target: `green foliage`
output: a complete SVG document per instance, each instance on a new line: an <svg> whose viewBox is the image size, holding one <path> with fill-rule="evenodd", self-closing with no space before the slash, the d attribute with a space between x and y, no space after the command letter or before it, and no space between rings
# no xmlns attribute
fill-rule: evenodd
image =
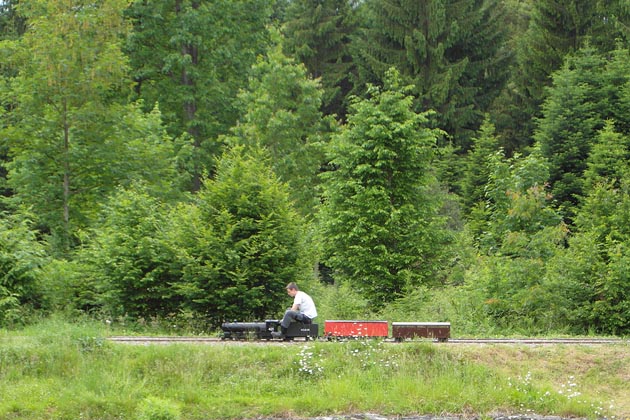
<svg viewBox="0 0 630 420"><path fill-rule="evenodd" d="M462 198L465 207L470 210L476 205L481 202L485 202L486 196L485 187L490 177L490 157L499 151L499 142L495 132L495 126L486 118L479 131L478 135L472 139L473 145L470 152L466 155L466 170L463 178L461 182Z"/></svg>
<svg viewBox="0 0 630 420"><path fill-rule="evenodd" d="M324 174L324 204L321 211L321 235L326 263L333 268L335 279L348 282L362 293L375 307L399 297L405 290L429 281L436 270L444 241L443 227L437 213L440 204L432 190L435 184L430 165L437 132L427 128L427 115L413 113L412 98L404 94L396 72L392 71L389 85L382 91L374 88L371 99L355 101L346 127L334 137L331 152L331 163L335 169Z"/></svg>
<svg viewBox="0 0 630 420"><path fill-rule="evenodd" d="M206 181L203 188L195 198L194 206L180 206L174 215L174 230L181 255L179 259L183 264L182 284L179 293L186 297L191 309L203 315L213 323L235 319L263 319L277 314L285 306L279 297L283 296L284 288L291 280L299 282L310 277L312 263L307 260L309 253L305 238L305 228L289 201L287 187L278 181L268 164L268 157L258 149L251 148L245 151L240 146L226 152L218 163L215 179Z"/></svg>
<svg viewBox="0 0 630 420"><path fill-rule="evenodd" d="M548 172L546 161L537 151L528 156L505 159L498 153L488 162L492 171L486 190L487 201L483 210L475 213L476 219L471 219L470 228L480 251L484 254L467 275L467 283L484 297L484 308L502 329L519 328L530 333L539 333L550 328L561 330L566 326L555 319L550 304L555 296L545 287L546 263L561 251L567 236L567 229L554 209L550 205L550 196L545 185Z"/></svg>
<svg viewBox="0 0 630 420"><path fill-rule="evenodd" d="M115 316L128 315L134 317L164 316L177 312L180 307L182 298L176 294L175 285L181 277L180 263L177 259L177 249L168 240L163 229L168 223L166 206L148 193L145 188L140 186L126 190L122 189L112 196L104 210L102 223L95 232L90 244L78 257L85 267L92 267L86 274L92 278L92 283L106 312Z"/></svg>
<svg viewBox="0 0 630 420"><path fill-rule="evenodd" d="M290 1L286 14L286 20L283 30L286 36L285 44L285 50L304 64L314 78L320 78L324 91L322 111L327 115L336 115L344 120L347 110L348 95L352 87L352 75L355 71L350 51L351 37L355 34L357 23L355 17L355 11L350 0L323 0L319 1L305 0Z"/></svg>
<svg viewBox="0 0 630 420"><path fill-rule="evenodd" d="M526 235L536 234L547 227L558 226L560 222L560 216L551 207L549 202L551 198L547 191L546 180L548 176L548 163L537 151L526 157L516 156L506 160L500 152L492 156L488 163L491 173L486 187L486 200L483 210L474 214L483 220L472 220L473 226L478 226L480 230L472 231L480 245L481 249L490 254L499 253L505 242L506 247L520 232Z"/></svg>
<svg viewBox="0 0 630 420"><path fill-rule="evenodd" d="M271 2L264 0L251 0L239 1L225 0L209 2L192 1L180 2L162 0L158 1L133 1L127 13L133 23L133 31L128 40L126 50L129 56L137 95L143 99L148 110L158 104L163 114L168 132L173 137L179 137L186 133L193 141L194 153L190 155L191 184L187 186L194 191L200 190L202 178L212 173L215 158L221 154L222 144L218 141L218 136L226 133L238 118L237 92L246 86L251 65L255 63L257 55L263 52L268 42L267 26L271 13Z"/></svg>
<svg viewBox="0 0 630 420"><path fill-rule="evenodd" d="M118 185L127 185L136 180L145 179L165 195L174 174L170 145L166 144L159 113L155 112L145 116L136 105L118 103L127 93L125 83L127 60L121 50L121 39L129 29L121 14L127 2L115 0L75 8L73 2L33 1L21 2L20 8L29 21L29 30L16 42L11 45L11 61L20 71L9 82L11 117L2 131L11 160L6 166L8 170L8 183L14 195L10 198L16 209L32 207L39 229L50 234L54 252L65 256L76 242L78 232L93 223L99 206Z"/></svg>
<svg viewBox="0 0 630 420"><path fill-rule="evenodd" d="M18 0L4 0L0 6L0 39L10 39L19 37L26 31L26 21L16 13L16 11Z"/></svg>
<svg viewBox="0 0 630 420"><path fill-rule="evenodd" d="M43 291L40 284L41 274L40 270L46 259L44 246L37 239L30 220L3 215L0 219L0 325L21 322L28 308L41 307Z"/></svg>
<svg viewBox="0 0 630 420"><path fill-rule="evenodd" d="M374 0L365 3L367 15L364 21L364 31L354 39L353 55L358 67L358 83L362 87L369 83L382 84L390 66L399 69L406 83L413 86L413 94L416 99L416 109L420 111L436 110L435 118L440 127L450 134L458 147L467 149L471 128L475 129L480 124L482 115L499 93L507 77L507 64L511 57L505 47L505 26L500 23L503 10L495 0L473 1L451 0L447 1L435 0L419 2L412 0L383 1Z"/></svg>
<svg viewBox="0 0 630 420"><path fill-rule="evenodd" d="M588 194L599 182L610 183L616 186L620 185L622 180L626 179L630 169L628 163L630 156L630 137L621 134L615 131L614 122L609 119L596 138L586 163L586 168L584 174L584 191Z"/></svg>
<svg viewBox="0 0 630 420"><path fill-rule="evenodd" d="M323 317L415 317L451 320L467 331L539 331L627 333L627 252L629 240L628 160L630 147L630 6L626 0L469 0L425 1L397 0L159 1L0 0L0 208L7 213L0 225L0 321L10 326L51 310L75 316L85 312L152 325L191 326L204 330L225 319L279 316L286 300L284 284L295 279L315 297ZM323 279L335 281L328 289L311 274L320 257ZM323 208L319 225L304 225L301 216L310 221ZM236 147L216 161L226 147ZM360 99L348 97L351 87ZM387 73L397 67L399 77Z"/></svg>
<svg viewBox="0 0 630 420"><path fill-rule="evenodd" d="M570 247L551 275L553 280L560 278L578 290L580 294L572 294L567 306L574 308L571 314L574 319L576 327L604 333L619 334L627 333L630 326L627 303L630 292L626 273L627 265L627 249L630 238L628 214L630 207L630 195L628 189L628 184L625 180L617 187L613 181L597 183L585 199L576 219L576 224L579 230L570 241Z"/></svg>
<svg viewBox="0 0 630 420"><path fill-rule="evenodd" d="M148 397L143 400L138 409L137 420L179 420L181 417L181 410L178 404L168 400L156 397Z"/></svg>
<svg viewBox="0 0 630 420"><path fill-rule="evenodd" d="M562 69L566 56L574 54L588 43L599 52L606 54L616 48L615 42L620 39L625 39L627 48L630 11L625 0L600 1L578 0L543 0L530 3L529 22L526 31L517 33L515 37L517 65L512 71L512 88L508 94L511 98L511 107L512 119L502 124L521 142L529 141L535 129L533 122L540 116L540 107L547 95L544 89L552 84L552 74Z"/></svg>
<svg viewBox="0 0 630 420"><path fill-rule="evenodd" d="M360 294L358 290L353 288L351 284L345 282L329 286L315 288L315 290L309 289L309 294L317 297L316 302L318 313L318 320L335 319L374 319L375 316L367 300Z"/></svg>
<svg viewBox="0 0 630 420"><path fill-rule="evenodd" d="M268 166L264 154L246 154L239 148L229 151L217 165L216 179L207 181L193 201L170 207L141 185L118 191L104 208L100 225L93 233L87 246L77 254L77 263L49 266L49 284L61 287L51 298L57 308L74 301L76 308L86 310L99 309L110 316L119 317L171 319L190 314L214 326L226 319L264 319L276 314L283 306L279 298L288 282L309 278L308 252L299 218L290 205L285 186L279 183ZM74 270L83 270L83 276L78 276ZM69 275L61 276L66 269Z"/></svg>
<svg viewBox="0 0 630 420"><path fill-rule="evenodd" d="M458 286L440 287L431 289L424 287L417 288L398 300L387 305L379 313L379 317L395 322L399 321L408 322L409 320L435 322L451 322L451 333L453 337L478 336L509 335L512 330L499 325L486 310L484 293L474 281L469 284ZM475 270L470 268L469 276L476 275Z"/></svg>
<svg viewBox="0 0 630 420"><path fill-rule="evenodd" d="M82 313L91 313L103 303L93 275L93 262L88 259L82 262L77 259L73 260L51 259L42 267L41 284L44 299L43 306L47 311L55 313L64 313L70 316L76 316Z"/></svg>
<svg viewBox="0 0 630 420"><path fill-rule="evenodd" d="M549 292L552 298L548 303L549 316L554 318L558 325L565 325L568 332L582 334L592 332L596 329L592 322L590 303L595 295L595 283L604 276L606 269L602 254L602 248L593 232L585 232L571 236L568 241L569 246L557 254L548 261L545 279L545 287Z"/></svg>
<svg viewBox="0 0 630 420"><path fill-rule="evenodd" d="M605 117L609 115L611 103L605 90L606 86L603 76L606 62L593 48L586 48L579 51L577 55L569 59L561 71L554 74L553 85L543 107L544 116L539 122L535 137L542 153L550 162L550 180L554 197L560 208L566 207L570 217L570 208L576 204L578 196L582 194L582 176L586 166L586 160L589 154L597 132L603 126Z"/></svg>
<svg viewBox="0 0 630 420"><path fill-rule="evenodd" d="M320 111L322 92L319 83L309 77L303 65L296 64L282 53L279 38L275 46L271 46L264 57L261 56L252 68L248 88L240 93L239 98L246 111L232 131L233 135L225 139L226 143L234 145L240 144L252 147L263 147L268 151L273 171L280 179L290 187L290 197L304 216L312 216L316 209L318 202L317 194L318 188L317 175L324 160L324 151L330 134L335 124L333 119L329 117L324 118Z"/></svg>

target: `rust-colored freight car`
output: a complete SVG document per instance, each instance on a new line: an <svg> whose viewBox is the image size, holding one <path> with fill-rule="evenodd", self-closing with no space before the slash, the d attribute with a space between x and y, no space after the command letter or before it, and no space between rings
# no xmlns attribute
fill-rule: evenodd
<svg viewBox="0 0 630 420"><path fill-rule="evenodd" d="M439 341L447 341L450 337L450 322L392 322L392 338L398 341L404 341L405 339L426 338L436 339Z"/></svg>

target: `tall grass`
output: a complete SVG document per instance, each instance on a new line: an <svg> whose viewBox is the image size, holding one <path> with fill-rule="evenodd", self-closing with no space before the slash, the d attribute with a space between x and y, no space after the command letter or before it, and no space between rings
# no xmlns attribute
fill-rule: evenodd
<svg viewBox="0 0 630 420"><path fill-rule="evenodd" d="M107 330L95 324L71 324L49 320L38 326L15 332L0 331L0 419L119 419L158 420L312 416L340 413L377 412L386 415L446 413L487 415L496 412L536 413L569 416L599 417L616 413L602 399L603 380L591 371L581 390L563 383L561 356L545 353L544 364L555 360L553 373L545 377L545 369L529 371L532 365L522 363L523 355L509 347L488 360L482 349L423 343L390 344L377 341L312 342L264 346L256 343L222 343L214 345L181 344L140 346L113 343L106 340ZM607 357L618 364L613 368L599 360L598 371L628 370L630 362L623 358ZM609 394L622 393L614 388L626 386L612 378L605 386ZM586 358L591 350L585 349L579 355ZM531 364L541 363L531 353ZM512 359L516 363L497 363ZM627 347L610 352L627 351Z"/></svg>

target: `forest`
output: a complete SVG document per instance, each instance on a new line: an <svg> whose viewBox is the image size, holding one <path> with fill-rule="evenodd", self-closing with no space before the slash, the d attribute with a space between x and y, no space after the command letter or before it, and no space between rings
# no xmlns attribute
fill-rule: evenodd
<svg viewBox="0 0 630 420"><path fill-rule="evenodd" d="M156 322L210 330L226 320L256 320L276 317L288 304L284 286L293 280L316 299L321 317L332 319L371 317L412 321L451 321L456 332L472 334L630 334L630 1L619 0L0 0L0 327L18 327L50 314L130 322Z"/></svg>

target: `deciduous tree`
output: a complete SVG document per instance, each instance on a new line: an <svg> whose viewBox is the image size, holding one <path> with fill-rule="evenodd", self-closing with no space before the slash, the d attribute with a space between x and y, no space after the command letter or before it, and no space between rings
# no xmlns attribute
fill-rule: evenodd
<svg viewBox="0 0 630 420"><path fill-rule="evenodd" d="M129 12L133 25L133 31L128 41L126 50L130 58L137 97L142 98L149 109L158 104L163 115L169 134L174 138L183 136L189 140L194 149L187 166L192 178L188 190L199 191L202 179L212 173L214 158L220 155L222 146L218 140L219 135L225 134L236 121L239 111L236 104L238 91L246 86L251 65L255 63L256 56L264 51L268 41L268 36L265 27L269 22L271 13L271 2L264 0L226 0L214 1L192 0L137 0L132 3Z"/></svg>
<svg viewBox="0 0 630 420"><path fill-rule="evenodd" d="M309 76L305 67L284 55L279 41L254 65L247 89L242 91L239 98L246 111L225 141L233 145L239 144L257 148L262 146L267 150L271 158L270 163L275 174L290 187L290 197L304 216L311 216L315 213L318 202L318 181L317 176L325 160L324 151L331 131L335 124L331 117L324 117L320 111L322 92L320 83Z"/></svg>
<svg viewBox="0 0 630 420"><path fill-rule="evenodd" d="M159 113L144 115L135 104L127 105L127 60L121 49L121 43L129 28L122 14L127 4L125 0L108 0L96 3L78 0L49 1L41 0L25 0L20 3L20 12L29 20L29 30L18 40L4 43L5 50L18 72L9 82L10 94L4 97L12 109L3 131L11 161L7 164L9 185L14 194L11 198L15 208L31 208L37 217L37 227L46 234L50 233L56 252L65 252L72 246L76 233L90 224L96 216L99 207L118 184L127 185L135 179L148 179L164 192L172 178L172 151L165 142Z"/></svg>

